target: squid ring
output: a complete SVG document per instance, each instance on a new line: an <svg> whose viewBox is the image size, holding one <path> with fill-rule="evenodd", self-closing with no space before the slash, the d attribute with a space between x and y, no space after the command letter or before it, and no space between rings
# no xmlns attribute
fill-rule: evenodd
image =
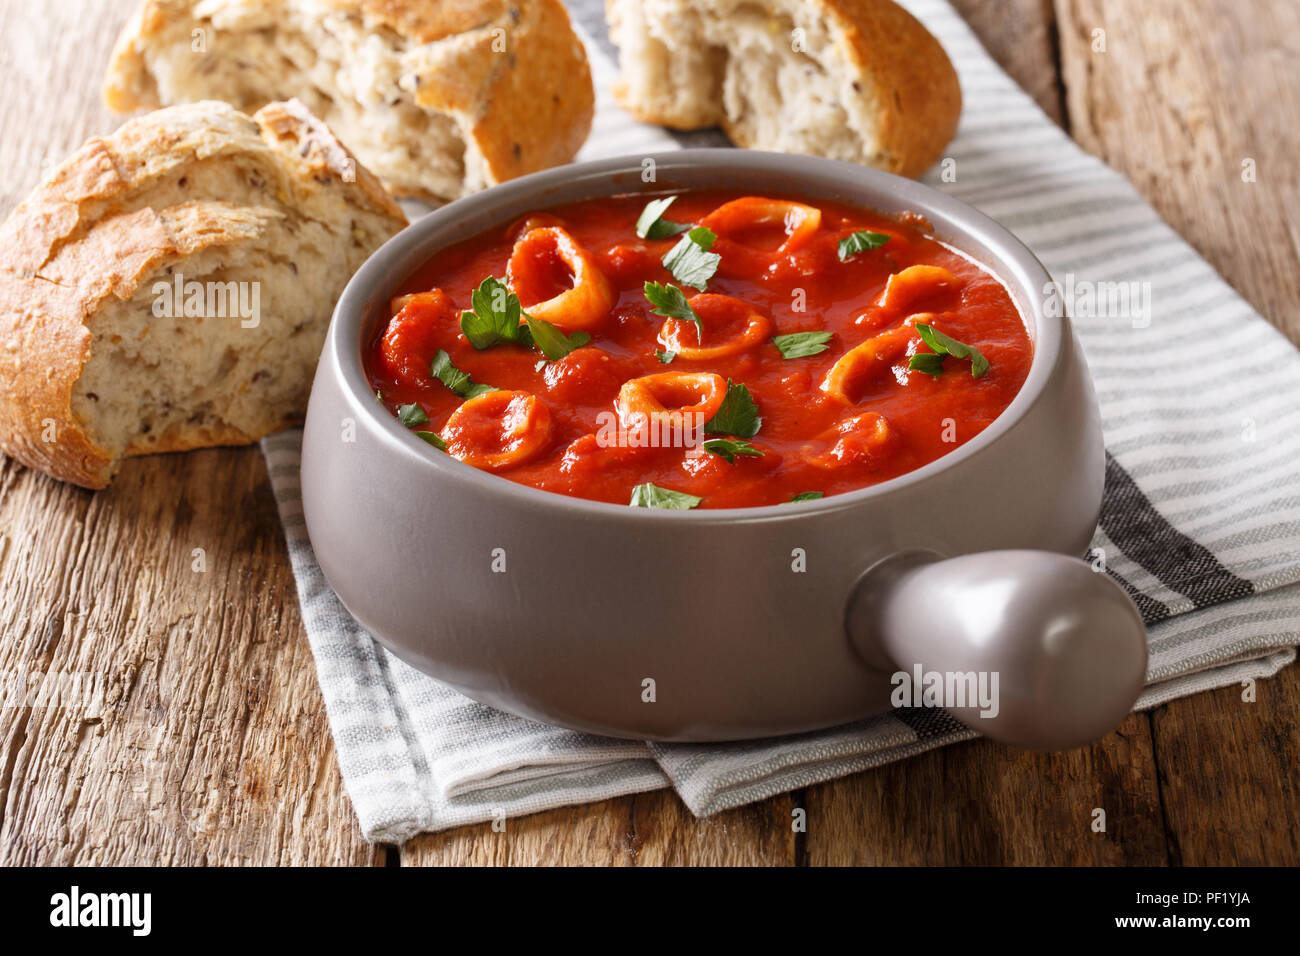
<svg viewBox="0 0 1300 956"><path fill-rule="evenodd" d="M846 464L857 464L868 462L896 440L896 434L888 419L876 412L866 412L846 418L820 437L833 443L821 453L813 453L813 445L804 448L805 460L817 468L837 470Z"/></svg>
<svg viewBox="0 0 1300 956"><path fill-rule="evenodd" d="M616 400L616 407L620 423L628 430L643 426L656 417L679 414L684 420L689 416L698 415L701 426L716 415L726 396L727 381L715 373L664 372L629 380L623 384Z"/></svg>
<svg viewBox="0 0 1300 956"><path fill-rule="evenodd" d="M453 412L441 434L450 455L472 466L487 470L497 470L523 463L538 454L548 443L551 432L551 414L543 401L530 393L521 391L496 390L468 399Z"/></svg>
<svg viewBox="0 0 1300 956"><path fill-rule="evenodd" d="M913 316L902 324L886 330L866 340L843 355L832 367L819 387L830 397L846 405L854 404L869 384L892 366L906 352L908 344L915 334L912 326Z"/></svg>
<svg viewBox="0 0 1300 956"><path fill-rule="evenodd" d="M815 207L786 200L777 200L759 197L743 197L720 205L701 221L701 225L710 229L720 237L729 237L748 229L779 224L784 226L787 237L776 252L782 254L794 251L812 237L820 227L821 211Z"/></svg>
<svg viewBox="0 0 1300 956"><path fill-rule="evenodd" d="M664 322L658 333L658 342L684 359L697 360L711 360L740 353L762 343L769 335L772 325L768 317L741 300L721 294L703 293L692 296L688 303L701 320L704 341L713 342L713 331L717 326L730 324L742 327L715 344L706 346L698 344L700 337L693 323L671 318Z"/></svg>
<svg viewBox="0 0 1300 956"><path fill-rule="evenodd" d="M959 282L949 271L941 267L930 265L913 265L889 276L885 289L878 303L880 307L894 309L903 309L927 293L956 286Z"/></svg>
<svg viewBox="0 0 1300 956"><path fill-rule="evenodd" d="M588 329L598 324L609 312L615 302L615 295L608 281L589 252L559 225L530 229L514 243L507 269L507 284L520 298L524 308L531 316L545 321L563 330ZM530 302L528 292L539 284L546 263L558 259L572 275L572 286L545 300Z"/></svg>

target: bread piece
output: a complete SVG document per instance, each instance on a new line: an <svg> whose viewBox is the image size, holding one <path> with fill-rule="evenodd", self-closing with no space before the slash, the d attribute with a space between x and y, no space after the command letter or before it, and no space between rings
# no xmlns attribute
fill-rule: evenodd
<svg viewBox="0 0 1300 956"><path fill-rule="evenodd" d="M955 132L962 104L956 73L939 43L910 14L888 0L777 0L762 5L744 0L606 0L611 37L620 50L621 74L613 92L621 105L642 120L685 130L720 125L737 145L749 148L811 154L860 163L915 178L934 163Z"/></svg>
<svg viewBox="0 0 1300 956"><path fill-rule="evenodd" d="M108 107L120 112L213 98L250 112L275 99L301 98L396 195L447 201L511 178L570 161L589 134L594 98L586 55L559 0L145 0L118 40L104 85Z"/></svg>
<svg viewBox="0 0 1300 956"><path fill-rule="evenodd" d="M109 137L89 140L0 225L0 446L8 455L58 478L93 489L106 485L125 456L249 442L300 420L333 305L352 272L406 220L377 180L300 103L272 103L251 119L223 103L208 102L158 111L130 121ZM174 295L177 279L203 291L202 300Z"/></svg>

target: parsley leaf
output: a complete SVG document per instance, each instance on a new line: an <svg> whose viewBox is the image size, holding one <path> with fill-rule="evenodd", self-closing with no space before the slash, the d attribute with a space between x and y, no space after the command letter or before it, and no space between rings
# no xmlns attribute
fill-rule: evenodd
<svg viewBox="0 0 1300 956"><path fill-rule="evenodd" d="M656 350L655 354L661 363L666 365L671 363L675 358L677 354L676 352L669 350Z"/></svg>
<svg viewBox="0 0 1300 956"><path fill-rule="evenodd" d="M774 336L771 340L781 353L785 359L791 359L810 356L825 351L832 336L831 332L808 331Z"/></svg>
<svg viewBox="0 0 1300 956"><path fill-rule="evenodd" d="M687 230L691 226L666 220L661 217L677 197L671 196L652 200L645 206L636 223L635 232L639 238L656 240L671 237Z"/></svg>
<svg viewBox="0 0 1300 956"><path fill-rule="evenodd" d="M702 445L705 451L722 457L730 464L735 464L736 456L762 457L765 453L761 450L752 446L748 441L718 438L705 440Z"/></svg>
<svg viewBox="0 0 1300 956"><path fill-rule="evenodd" d="M961 342L946 335L927 324L917 323L915 327L922 340L941 360L937 363L927 359L922 363L928 367L920 369L928 374L939 375L938 371L929 372L929 367L939 368L943 355L950 355L958 359L970 358L972 377L978 378L986 374L990 366L988 360L974 347ZM924 353L917 353L909 364L909 368L918 368L916 361Z"/></svg>
<svg viewBox="0 0 1300 956"><path fill-rule="evenodd" d="M673 286L647 281L644 285L644 296L654 307L651 312L662 316L695 323L697 331L697 340L702 341L702 323L698 315L689 304L681 290Z"/></svg>
<svg viewBox="0 0 1300 956"><path fill-rule="evenodd" d="M743 384L734 384L728 378L728 388L726 396L715 416L705 424L705 433L730 435L742 438L752 438L761 428L762 421L748 388Z"/></svg>
<svg viewBox="0 0 1300 956"><path fill-rule="evenodd" d="M709 280L716 272L721 256L710 251L717 237L715 233L704 227L694 227L662 258L663 265L679 283L705 292Z"/></svg>
<svg viewBox="0 0 1300 956"><path fill-rule="evenodd" d="M462 398L473 398L498 389L491 386L473 382L470 376L453 365L447 352L440 349L431 363L430 374Z"/></svg>
<svg viewBox="0 0 1300 956"><path fill-rule="evenodd" d="M879 248L889 241L891 236L887 234L877 233L866 230L860 230L839 241L837 249L839 259L843 262L860 252L873 250Z"/></svg>
<svg viewBox="0 0 1300 956"><path fill-rule="evenodd" d="M555 361L563 358L576 349L590 343L591 335L582 331L576 331L566 336L559 328L544 320L525 315L527 327L531 332L532 339L548 360Z"/></svg>
<svg viewBox="0 0 1300 956"><path fill-rule="evenodd" d="M409 428L410 427L428 422L428 417L419 404L413 403L400 406L397 411L397 418L399 423Z"/></svg>
<svg viewBox="0 0 1300 956"><path fill-rule="evenodd" d="M681 492L659 487L651 483L634 486L629 504L634 507L680 510L693 509L701 503L702 498Z"/></svg>
<svg viewBox="0 0 1300 956"><path fill-rule="evenodd" d="M821 492L814 491L799 493L791 497L790 503L795 503L805 501L821 499L825 495Z"/></svg>
<svg viewBox="0 0 1300 956"><path fill-rule="evenodd" d="M413 433L437 449L444 451L448 450L444 440L435 432L418 430Z"/></svg>
<svg viewBox="0 0 1300 956"><path fill-rule="evenodd" d="M462 312L461 329L475 349L483 350L502 343L515 343L527 346L533 344L529 327L521 325L523 313L519 298L499 279L488 276L471 295L473 310Z"/></svg>
<svg viewBox="0 0 1300 956"><path fill-rule="evenodd" d="M937 378L942 372L943 356L933 353L919 352L912 356L908 368Z"/></svg>

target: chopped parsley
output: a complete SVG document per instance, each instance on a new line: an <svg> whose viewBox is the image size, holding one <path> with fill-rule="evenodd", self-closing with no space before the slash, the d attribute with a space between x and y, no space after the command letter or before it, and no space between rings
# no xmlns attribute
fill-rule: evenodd
<svg viewBox="0 0 1300 956"><path fill-rule="evenodd" d="M472 311L463 311L461 318L461 330L476 350L484 350L503 343L512 343L532 346L532 335L529 327L520 323L524 316L519 298L499 279L488 276L471 295Z"/></svg>
<svg viewBox="0 0 1300 956"><path fill-rule="evenodd" d="M825 496L822 492L813 491L809 492L797 493L791 497L790 502L791 503L821 499Z"/></svg>
<svg viewBox="0 0 1300 956"><path fill-rule="evenodd" d="M942 371L944 356L950 355L958 359L970 359L972 377L978 378L986 374L990 366L988 360L973 346L965 344L942 333L927 324L917 323L915 327L923 342L933 350L933 354L919 353L913 355L909 363L909 368L937 377Z"/></svg>
<svg viewBox="0 0 1300 956"><path fill-rule="evenodd" d="M677 197L671 196L652 200L645 206L636 223L635 232L639 238L654 240L668 238L688 230L691 226L663 219L662 216Z"/></svg>
<svg viewBox="0 0 1300 956"><path fill-rule="evenodd" d="M860 230L839 241L837 249L839 259L843 262L861 252L873 250L879 248L889 241L891 236L887 234L877 233L866 230Z"/></svg>
<svg viewBox="0 0 1300 956"><path fill-rule="evenodd" d="M703 499L686 493L660 487L649 482L634 487L629 504L634 507L638 507L677 510L686 510L694 508L700 504Z"/></svg>
<svg viewBox="0 0 1300 956"><path fill-rule="evenodd" d="M591 339L590 334L582 331L576 331L568 335L552 324L540 319L526 315L527 328L531 331L532 340L545 356L547 360L556 361L563 358L576 349L588 344Z"/></svg>
<svg viewBox="0 0 1300 956"><path fill-rule="evenodd" d="M697 330L697 340L702 341L702 323L699 316L693 309L680 289L669 285L648 281L644 285L644 297L652 304L654 313L662 316L693 323Z"/></svg>
<svg viewBox="0 0 1300 956"><path fill-rule="evenodd" d="M731 435L740 438L751 438L761 429L762 419L747 387L743 384L734 384L729 378L727 393L717 413L705 424L705 432L709 434Z"/></svg>
<svg viewBox="0 0 1300 956"><path fill-rule="evenodd" d="M704 440L702 446L706 452L720 456L730 464L735 464L736 456L762 457L765 453L761 450L751 445L748 441L720 438Z"/></svg>
<svg viewBox="0 0 1300 956"><path fill-rule="evenodd" d="M440 349L431 363L430 374L441 382L460 397L468 399L497 390L495 387L473 382L470 376L453 365L447 352Z"/></svg>
<svg viewBox="0 0 1300 956"><path fill-rule="evenodd" d="M774 336L771 340L785 359L794 359L818 354L826 350L833 333L821 331L807 331Z"/></svg>
<svg viewBox="0 0 1300 956"><path fill-rule="evenodd" d="M710 251L718 236L706 227L696 227L689 230L663 258L662 263L678 283L705 291L709 280L716 272L721 256Z"/></svg>
<svg viewBox="0 0 1300 956"><path fill-rule="evenodd" d="M397 410L397 418L400 424L409 428L410 427L428 422L428 417L419 404L412 403L400 406Z"/></svg>
<svg viewBox="0 0 1300 956"><path fill-rule="evenodd" d="M436 432L430 431L417 430L413 433L435 448L444 451L448 450L445 442Z"/></svg>
<svg viewBox="0 0 1300 956"><path fill-rule="evenodd" d="M656 350L655 355L661 363L666 365L671 363L676 357L677 353L670 350Z"/></svg>

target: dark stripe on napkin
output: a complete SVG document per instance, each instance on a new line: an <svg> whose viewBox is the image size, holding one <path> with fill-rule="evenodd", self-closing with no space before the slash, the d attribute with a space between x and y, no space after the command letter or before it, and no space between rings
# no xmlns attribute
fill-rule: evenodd
<svg viewBox="0 0 1300 956"><path fill-rule="evenodd" d="M1104 499L1099 523L1109 538L1130 558L1144 567L1168 587L1185 595L1199 608L1254 594L1254 585L1226 569L1210 551L1178 530L1161 515L1123 467L1107 451Z"/></svg>

